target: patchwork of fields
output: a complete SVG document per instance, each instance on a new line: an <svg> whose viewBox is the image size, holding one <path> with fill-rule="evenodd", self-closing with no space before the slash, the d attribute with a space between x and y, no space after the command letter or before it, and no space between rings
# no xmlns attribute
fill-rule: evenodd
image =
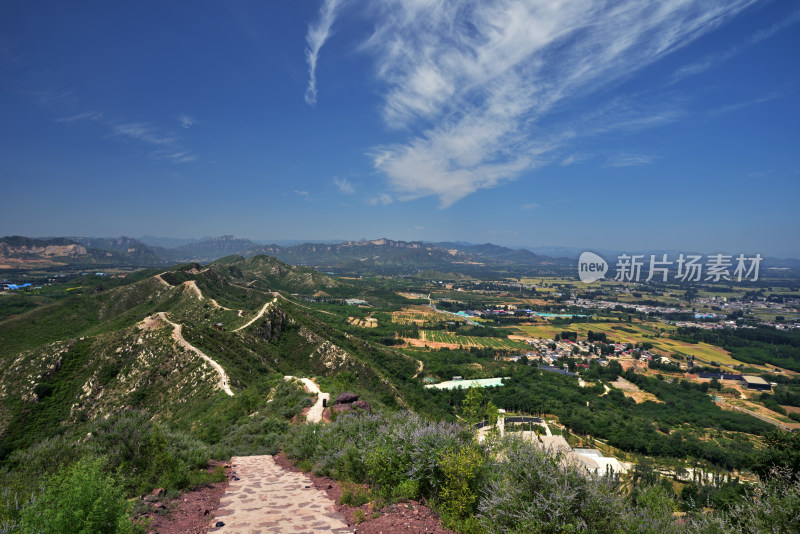
<svg viewBox="0 0 800 534"><path fill-rule="evenodd" d="M482 337L461 336L449 332L441 331L436 331L424 330L420 332L420 339L436 343L442 343L454 345L459 345L463 347L489 348L498 349L518 349L523 350L530 347L526 343L509 339Z"/></svg>

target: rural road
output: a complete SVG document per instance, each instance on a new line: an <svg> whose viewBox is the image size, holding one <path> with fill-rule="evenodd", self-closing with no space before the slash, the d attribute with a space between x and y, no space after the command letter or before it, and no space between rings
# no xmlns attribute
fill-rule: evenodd
<svg viewBox="0 0 800 534"><path fill-rule="evenodd" d="M786 426L781 423L750 410L727 403L720 399L714 396L714 401L719 405L734 409L746 413L763 421L778 427L784 430L793 431L793 429Z"/></svg>
<svg viewBox="0 0 800 534"><path fill-rule="evenodd" d="M334 502L323 492L314 488L311 480L305 474L287 471L276 464L272 456L232 457L231 462L234 477L230 482L211 523L212 527L209 532L229 534L273 533L353 533L342 515L336 511ZM219 522L225 523L220 527L214 527Z"/></svg>
<svg viewBox="0 0 800 534"><path fill-rule="evenodd" d="M314 405L310 409L306 416L307 422L313 423L317 423L321 422L324 409L324 401L330 400L330 393L324 393L319 389L318 385L308 378L300 378L288 375L283 378L286 380L300 380L304 385L307 391L318 396Z"/></svg>
<svg viewBox="0 0 800 534"><path fill-rule="evenodd" d="M205 360L215 369L219 376L219 380L217 386L230 396L235 396L229 386L229 380L227 375L221 365L220 365L203 352L186 341L182 334L182 325L175 323L168 319L165 312L158 312L156 315L173 327L172 338L180 345L186 349L193 352Z"/></svg>

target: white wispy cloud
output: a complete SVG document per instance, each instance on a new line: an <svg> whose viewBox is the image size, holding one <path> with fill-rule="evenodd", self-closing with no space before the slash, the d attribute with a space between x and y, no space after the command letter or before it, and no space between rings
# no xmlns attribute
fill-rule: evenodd
<svg viewBox="0 0 800 534"><path fill-rule="evenodd" d="M334 183L341 192L346 194L351 195L355 193L355 189L352 183L345 178L334 177L333 179Z"/></svg>
<svg viewBox="0 0 800 534"><path fill-rule="evenodd" d="M308 105L312 106L316 105L317 95L316 68L320 50L330 36L332 26L336 16L336 11L343 0L323 0L319 19L316 23L309 26L306 37L307 46L305 50L305 54L309 72L309 78L307 88L305 94L305 100Z"/></svg>
<svg viewBox="0 0 800 534"><path fill-rule="evenodd" d="M308 200L310 199L310 194L308 191L302 190L295 190L293 191L296 195L300 196L305 199Z"/></svg>
<svg viewBox="0 0 800 534"><path fill-rule="evenodd" d="M106 122L107 126L112 130L112 136L127 138L151 146L150 155L158 159L165 159L174 163L186 163L194 161L198 158L182 145L178 137L165 134L158 128L150 124L139 122L124 122L120 123Z"/></svg>
<svg viewBox="0 0 800 534"><path fill-rule="evenodd" d="M196 155L182 145L181 141L177 136L165 134L158 127L142 122L118 122L110 120L104 118L104 113L93 111L80 113L56 119L55 122L64 123L72 123L82 121L91 121L99 123L109 129L111 137L115 137L130 140L150 147L148 151L150 156L157 159L164 159L176 163L187 163L197 160Z"/></svg>
<svg viewBox="0 0 800 534"><path fill-rule="evenodd" d="M386 205L393 204L394 200L391 196L385 193L378 194L380 195L372 197L367 200L369 204L373 206Z"/></svg>
<svg viewBox="0 0 800 534"><path fill-rule="evenodd" d="M619 154L608 159L607 164L612 167L626 167L646 165L651 163L656 159L653 156L645 154Z"/></svg>
<svg viewBox="0 0 800 534"><path fill-rule="evenodd" d="M175 137L164 136L158 132L156 128L147 124L139 122L128 122L124 123L109 124L112 130L114 135L126 137L153 145L166 146L174 145L176 141Z"/></svg>
<svg viewBox="0 0 800 534"><path fill-rule="evenodd" d="M37 103L43 106L56 106L71 107L75 105L76 100L74 91L70 89L58 87L49 87L51 88L27 91L28 96L32 97Z"/></svg>
<svg viewBox="0 0 800 534"><path fill-rule="evenodd" d="M55 118L55 122L67 123L85 120L99 121L103 119L103 114L99 112L86 112L56 119Z"/></svg>
<svg viewBox="0 0 800 534"><path fill-rule="evenodd" d="M191 116L186 114L181 114L178 118L180 124L183 129L188 129L200 123L197 120Z"/></svg>
<svg viewBox="0 0 800 534"><path fill-rule="evenodd" d="M780 91L775 91L762 96L739 102L722 106L709 110L708 114L715 117L719 117L749 107L771 101L783 97L784 93Z"/></svg>
<svg viewBox="0 0 800 534"><path fill-rule="evenodd" d="M712 4L701 0L665 0L654 4L632 0L610 3L600 0L529 0L464 0L459 2L390 0L367 4L377 20L375 31L361 48L375 57L376 76L383 89L382 114L387 126L412 133L402 142L369 150L375 168L387 178L389 199L402 201L435 194L444 208L473 192L511 180L543 163L544 154L560 149L577 136L620 127L644 128L676 119L666 108L660 112L612 116L611 123L599 123L585 130L580 120L571 130L552 131L553 116L563 112L571 102L627 76L723 24L757 0L734 0ZM320 23L318 35L326 38L330 26ZM316 66L316 55L308 53L310 67Z"/></svg>
<svg viewBox="0 0 800 534"><path fill-rule="evenodd" d="M678 82L688 77L699 74L734 57L745 49L769 38L786 28L800 22L800 10L794 12L780 22L758 31L754 33L743 42L724 51L707 55L701 60L684 66L676 70L673 76L672 83Z"/></svg>
<svg viewBox="0 0 800 534"><path fill-rule="evenodd" d="M560 164L562 166L568 166L578 164L584 162L591 157L587 154L571 153L567 157L563 158Z"/></svg>
<svg viewBox="0 0 800 534"><path fill-rule="evenodd" d="M102 111L81 111L75 89L52 81L52 76L43 73L34 73L21 81L21 93L27 96L40 105L51 110L58 117L52 120L56 123L68 124L89 121L99 124L109 132L108 137L123 139L136 142L148 147L147 152L150 157L167 160L176 163L186 163L198 159L189 149L184 146L179 136L173 134L165 133L163 128L139 121L128 121L107 118ZM185 124L187 120L194 124L198 122L185 114L179 116L179 120Z"/></svg>

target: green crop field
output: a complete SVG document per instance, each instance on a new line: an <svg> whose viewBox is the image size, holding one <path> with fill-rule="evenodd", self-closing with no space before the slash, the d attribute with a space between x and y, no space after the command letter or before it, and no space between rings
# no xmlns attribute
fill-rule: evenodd
<svg viewBox="0 0 800 534"><path fill-rule="evenodd" d="M524 349L529 347L523 342L500 338L480 337L462 336L447 332L425 330L420 333L421 339L432 342L459 345L465 347L487 348L500 349Z"/></svg>

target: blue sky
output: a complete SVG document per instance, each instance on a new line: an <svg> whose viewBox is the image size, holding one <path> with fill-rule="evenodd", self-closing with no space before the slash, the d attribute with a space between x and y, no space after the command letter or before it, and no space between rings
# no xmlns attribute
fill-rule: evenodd
<svg viewBox="0 0 800 534"><path fill-rule="evenodd" d="M800 129L800 7L795 2L742 0L638 2L548 1L384 1L332 0L279 2L4 2L0 7L0 234L195 237L229 234L256 239L331 240L387 237L408 240L491 242L515 246L562 246L623 250L654 249L740 252L799 257Z"/></svg>

